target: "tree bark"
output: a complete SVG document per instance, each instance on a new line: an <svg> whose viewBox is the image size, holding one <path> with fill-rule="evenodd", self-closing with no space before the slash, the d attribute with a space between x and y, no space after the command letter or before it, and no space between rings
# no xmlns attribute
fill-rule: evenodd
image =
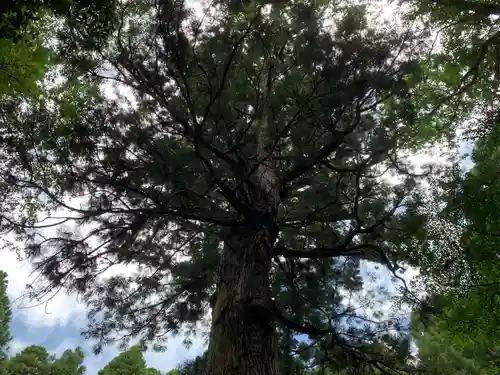
<svg viewBox="0 0 500 375"><path fill-rule="evenodd" d="M275 326L270 307L269 272L271 261L270 250L276 238L276 232L271 228L267 227L253 228L249 225L235 229L226 239L220 264L219 275L220 279L212 312L212 323L210 339L207 375L274 375L278 373L278 358L277 343Z"/></svg>
<svg viewBox="0 0 500 375"><path fill-rule="evenodd" d="M212 322L207 373L209 375L277 375L279 370L277 332L275 328L269 282L269 274L272 257L272 249L278 235L276 220L279 203L280 181L271 158L273 151L269 125L269 98L272 92L273 67L268 56L264 63L266 68L260 77L262 105L255 108L255 149L258 163L254 172L249 178L252 192L251 215L246 217L244 223L240 227L234 228L225 241L219 269L219 281L217 286L215 303L212 309Z"/></svg>

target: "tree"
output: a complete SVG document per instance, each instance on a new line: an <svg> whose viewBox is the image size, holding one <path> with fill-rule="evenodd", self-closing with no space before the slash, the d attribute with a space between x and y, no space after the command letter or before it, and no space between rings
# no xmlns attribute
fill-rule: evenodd
<svg viewBox="0 0 500 375"><path fill-rule="evenodd" d="M72 1L70 0L30 0L20 3L14 0L7 0L0 5L0 34L2 38L9 39L16 41L23 39L32 32L31 27L33 23L37 23L48 15L68 19L73 19L73 21L82 21L86 16L86 27L96 26L96 18L99 18L99 25L106 28L109 31L112 27L113 12L115 4L114 0L99 0L95 1L81 0ZM96 28L91 31L96 32Z"/></svg>
<svg viewBox="0 0 500 375"><path fill-rule="evenodd" d="M451 256L448 257L450 266L448 272L443 272L437 269L433 272L441 272L439 282L441 286L431 285L432 293L440 295L437 314L442 316L439 327L444 331L449 332L456 346L465 345L476 345L480 343L494 343L499 345L497 321L500 317L500 312L497 293L500 280L500 264L498 257L499 235L500 231L498 191L500 132L498 127L477 141L472 156L474 166L470 171L458 173L446 185L442 192L443 200L447 203L446 207L441 213L442 221L446 221L447 226L455 228L454 242L449 240L441 243ZM437 235L447 236L439 230ZM431 272L431 278L436 279L435 275Z"/></svg>
<svg viewBox="0 0 500 375"><path fill-rule="evenodd" d="M400 3L410 4L410 11L407 15L409 20L419 19L427 30L433 30L436 48L426 61L423 68L426 78L419 89L422 93L420 101L435 108L431 111L426 113L429 121L437 117L437 122L467 122L464 134L475 137L483 135L498 125L498 112L497 107L500 72L499 26L500 4L497 0L484 1L454 0L437 1L431 0L404 0Z"/></svg>
<svg viewBox="0 0 500 375"><path fill-rule="evenodd" d="M11 339L10 329L11 311L9 304L9 299L7 294L7 290L8 282L6 273L0 270L0 374L4 374L6 363L7 356L7 352L9 348L9 343Z"/></svg>
<svg viewBox="0 0 500 375"><path fill-rule="evenodd" d="M141 348L137 346L133 346L127 351L121 353L117 356L102 369L98 373L98 375L161 375L158 370L150 368L146 368L146 365Z"/></svg>
<svg viewBox="0 0 500 375"><path fill-rule="evenodd" d="M450 375L455 374L471 374L486 375L498 373L500 361L498 346L491 342L477 342L465 341L458 345L451 332L445 330L445 326L440 321L446 317L436 317L432 319L432 323L424 326L420 321L418 314L414 314L413 318L412 331L414 339L418 347L418 363L417 370L429 375L436 374Z"/></svg>
<svg viewBox="0 0 500 375"><path fill-rule="evenodd" d="M28 346L19 353L8 359L6 370L7 375L83 375L85 371L85 367L82 364L84 356L81 350L77 347L74 351L70 350L65 351L61 357L57 358L53 355L49 354L46 349L40 346Z"/></svg>
<svg viewBox="0 0 500 375"><path fill-rule="evenodd" d="M51 367L51 375L82 375L86 372L86 367L82 365L84 358L84 354L79 347L75 350L65 350L62 356L54 361Z"/></svg>
<svg viewBox="0 0 500 375"><path fill-rule="evenodd" d="M162 375L160 371L156 369L152 368L147 368L145 372L145 375Z"/></svg>
<svg viewBox="0 0 500 375"><path fill-rule="evenodd" d="M7 290L8 282L6 273L0 270L0 357L4 357L7 349L8 351L8 345L11 339L10 330L9 326L11 318L11 310L9 304L9 299L7 294Z"/></svg>
<svg viewBox="0 0 500 375"><path fill-rule="evenodd" d="M0 365L0 375L22 375L26 374L33 375L84 375L85 368L82 364L85 356L79 347L74 350L66 350L59 359L48 353L46 349L40 346L29 346L13 357L9 358L7 355L8 345L11 339L10 331L9 327L11 319L11 311L7 294L7 274L0 270L0 348L1 352Z"/></svg>
<svg viewBox="0 0 500 375"><path fill-rule="evenodd" d="M23 95L24 99L35 98L39 95L39 83L44 77L46 66L49 60L49 50L44 46L45 30L46 25L42 22L30 25L30 29L23 34L24 38L19 40L15 40L4 37L4 34L0 34L0 99L2 103L13 97Z"/></svg>
<svg viewBox="0 0 500 375"><path fill-rule="evenodd" d="M99 0L95 1L81 0L74 1L66 0L34 0L21 2L8 0L0 4L0 100L4 101L11 96L21 97L26 101L36 100L48 96L47 89L43 82L47 72L56 61L52 48L61 24L71 27L75 24L84 24L88 32L92 32L95 43L107 37L114 27L115 15L111 12L115 9L113 0ZM55 72L50 72L53 77Z"/></svg>
<svg viewBox="0 0 500 375"><path fill-rule="evenodd" d="M139 337L141 345L160 341L168 333L195 333L199 322L211 310L211 327L206 374L276 374L280 347L318 362L331 347L338 347L363 360L367 341L373 341L384 332L398 332L398 320L375 319L360 307L370 306L378 317L374 289L360 299L362 306L353 305L343 293L353 296L362 291L361 262L374 261L400 280L397 262L415 263L426 218L418 211L424 200L418 188L419 178L400 154L431 140L428 132L423 136L415 119L412 92L423 40L407 30L369 26L365 6L340 7L338 1L299 2L215 1L206 9L204 22L195 19L182 1L141 1L117 3L118 26L108 43L96 43L84 27L73 25L60 35L61 59L70 85L45 106L35 107L30 117L18 109L20 128L2 124L5 131L2 153L10 168L2 169L3 189L19 194L27 204L19 207L19 197L2 201L2 225L28 241L26 254L45 277L46 284L32 286L33 297L58 287L81 294L91 310L86 337L98 339L97 349L119 338ZM133 96L114 100L97 91L96 83L111 81L126 86ZM102 277L102 271L119 263L137 267L135 274ZM56 235L39 232L51 224L59 229ZM38 220L39 213L49 214L53 224ZM291 308L290 296L299 296L300 306ZM335 28L327 31L324 19L335 20ZM79 226L80 232L63 226L72 222ZM62 219L56 211L62 209L70 213ZM372 365L384 369L378 360L370 358ZM295 339L297 333L308 335L306 340ZM390 181L379 176L399 176ZM79 205L67 200L79 198Z"/></svg>

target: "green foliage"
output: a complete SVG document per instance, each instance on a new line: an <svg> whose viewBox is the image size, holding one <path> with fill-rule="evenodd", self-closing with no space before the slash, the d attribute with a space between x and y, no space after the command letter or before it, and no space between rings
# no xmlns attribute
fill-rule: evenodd
<svg viewBox="0 0 500 375"><path fill-rule="evenodd" d="M9 304L9 299L7 293L7 288L8 282L6 273L0 270L0 360L1 362L6 355L6 351L8 350L8 346L11 339L10 330L11 310Z"/></svg>
<svg viewBox="0 0 500 375"><path fill-rule="evenodd" d="M61 31L77 23L86 26L86 31L91 32L95 41L107 37L112 31L115 24L115 4L113 0L100 0L96 1L80 0L35 0L24 2L7 0L0 7L0 100L4 100L5 96L20 96L25 100L37 100L47 95L40 87L50 63L54 63L53 49L57 30Z"/></svg>
<svg viewBox="0 0 500 375"><path fill-rule="evenodd" d="M143 352L141 348L137 346L133 346L128 350L121 353L117 356L98 372L98 375L161 375L158 370L150 368L146 368L146 364L143 356Z"/></svg>
<svg viewBox="0 0 500 375"><path fill-rule="evenodd" d="M86 370L86 366L83 366L84 354L80 348L73 350L67 350L59 357L50 354L44 347L32 345L25 348L19 353L9 358L6 353L10 339L9 325L11 317L11 312L9 306L9 301L6 293L7 283L7 274L0 271L0 348L2 352L2 356L0 359L0 375L84 375ZM98 375L162 375L158 370L151 368L147 368L143 356L142 350L138 347L134 346L127 351L120 354L115 358L100 371Z"/></svg>
<svg viewBox="0 0 500 375"><path fill-rule="evenodd" d="M80 348L78 348L74 350L67 350L62 354L60 358L55 359L51 367L51 375L83 375L87 369L82 364L84 359L84 355Z"/></svg>
<svg viewBox="0 0 500 375"><path fill-rule="evenodd" d="M422 102L416 107L423 108L433 108L426 117L426 121L439 122L450 125L467 121L469 125L466 133L476 136L496 125L498 90L500 75L500 50L498 46L500 35L498 31L500 10L500 3L495 0L488 1L448 0L441 1L425 0L401 1L410 5L409 19L417 19L423 23L423 27L432 31L436 50L423 62L425 78L419 88Z"/></svg>
<svg viewBox="0 0 500 375"><path fill-rule="evenodd" d="M500 354L499 347L493 342L482 341L484 342L473 341L465 338L462 342L457 342L456 338L454 333L446 330L446 322L447 316L435 317L430 324L423 325L420 321L419 316L415 314L412 318L413 322L412 327L414 341L418 346L418 369L422 371L426 374L444 374L442 375L463 374L492 375L498 373L498 369L500 364Z"/></svg>
<svg viewBox="0 0 500 375"><path fill-rule="evenodd" d="M493 131L477 141L472 157L475 166L465 175L457 177L452 190L447 191L448 206L444 213L455 225L462 229L461 244L464 250L464 258L466 266L465 282L452 282L446 294L444 329L451 331L456 336L455 344L475 342L490 342L500 344L498 340L500 332L497 322L500 317L500 301L498 295L498 288L500 280L500 262L498 258L498 248L500 244L500 218L498 214L500 207L500 129L497 125Z"/></svg>
<svg viewBox="0 0 500 375"><path fill-rule="evenodd" d="M16 40L25 39L26 35L32 30L32 25L36 24L48 14L74 22L83 22L97 39L99 33L110 33L113 23L113 16L112 12L115 8L116 3L112 0L99 0L95 1L83 0L31 0L20 2L13 0L5 0L0 7L0 34L2 38Z"/></svg>
<svg viewBox="0 0 500 375"><path fill-rule="evenodd" d="M23 99L36 99L40 93L39 86L45 74L46 66L49 60L49 51L44 44L48 35L49 21L38 4L28 4L17 2L8 1L0 6L0 101L10 97L23 97Z"/></svg>
<svg viewBox="0 0 500 375"><path fill-rule="evenodd" d="M459 124L467 123L466 135L472 135L476 141L472 159L474 167L466 173L457 165L442 183L431 186L437 197L435 207L437 212L429 228L429 245L421 251L421 275L428 283L427 287L433 307L427 309L427 314L437 316L433 323L433 332L425 334L434 346L453 347L453 352L445 360L453 362L463 355L463 351L475 346L482 347L485 353L498 344L499 331L497 322L500 317L500 302L497 295L500 278L500 265L498 253L500 227L499 216L499 153L500 137L498 117L498 101L500 70L500 56L498 47L500 3L494 0L490 1L447 0L442 1L420 0L408 2L412 5L410 16L424 22L424 26L436 33L435 37L439 36L439 47L422 65L426 79L419 84L423 102L416 106L422 108L434 107L430 121L442 121ZM472 367L476 366L476 372L485 373L485 365L477 366L469 355L469 370L464 362L458 373L472 373ZM435 371L452 366L433 359ZM438 332L444 341L440 344L434 337Z"/></svg>
<svg viewBox="0 0 500 375"><path fill-rule="evenodd" d="M37 96L39 83L44 78L45 70L49 55L47 51L42 45L41 41L36 39L14 42L9 39L0 39L0 98L4 98L7 95L23 95L25 98Z"/></svg>
<svg viewBox="0 0 500 375"><path fill-rule="evenodd" d="M59 359L54 356L49 354L46 349L40 346L28 346L19 353L8 359L6 367L6 374L9 375L59 375L84 375L85 368L82 364L84 357L82 351L78 348L74 350L66 350Z"/></svg>

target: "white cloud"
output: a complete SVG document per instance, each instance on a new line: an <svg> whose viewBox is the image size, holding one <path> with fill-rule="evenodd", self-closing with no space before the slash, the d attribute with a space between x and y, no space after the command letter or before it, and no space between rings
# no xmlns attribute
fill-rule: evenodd
<svg viewBox="0 0 500 375"><path fill-rule="evenodd" d="M30 301L25 297L26 285L35 281L36 275L32 273L32 267L27 261L18 259L15 252L4 250L2 254L2 261L0 265L0 269L8 273L8 286L7 293L11 302L13 314L19 317L28 325L33 327L48 326L54 326L60 324L64 324L69 321L80 321L85 315L85 309L78 301L76 296L68 295L62 291L58 293L46 303L38 303L35 301Z"/></svg>
<svg viewBox="0 0 500 375"><path fill-rule="evenodd" d="M26 347L30 345L30 343L25 342L21 340L13 339L10 343L10 355L15 355L15 354L20 352L21 351Z"/></svg>
<svg viewBox="0 0 500 375"><path fill-rule="evenodd" d="M33 341L29 342L14 338L10 346L10 354L16 354L29 345L38 345L55 335L65 336L64 329L73 331L72 326L78 330L84 329L87 321L85 306L79 302L75 295L69 295L61 291L46 304L36 305L35 301L30 301L23 297L25 293L25 285L34 281L36 274L32 274L32 268L28 261L19 260L15 252L3 251L0 269L8 273L9 282L7 291L11 304L13 315L17 321L21 321L25 332L33 334ZM149 367L154 367L165 373L188 359L193 358L204 351L203 341L200 337L193 340L193 345L188 349L182 344L183 336L169 338L166 352L158 353L149 351L145 353L145 358ZM48 351L59 356L67 349L74 349L79 345L86 355L84 363L87 368L86 375L94 375L119 353L118 345L105 346L103 353L96 356L92 354L93 341L87 341L78 336L62 339L56 346L45 347ZM107 276L130 271L127 267L118 266L111 269ZM44 332L47 337L40 337L40 332Z"/></svg>

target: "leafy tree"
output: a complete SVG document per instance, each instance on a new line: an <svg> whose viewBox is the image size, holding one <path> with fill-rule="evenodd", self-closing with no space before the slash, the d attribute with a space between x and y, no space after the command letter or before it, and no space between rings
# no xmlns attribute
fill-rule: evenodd
<svg viewBox="0 0 500 375"><path fill-rule="evenodd" d="M87 32L92 32L95 42L107 37L115 25L114 6L114 0L100 0L96 1L80 0L75 1L67 0L35 0L19 2L7 0L0 5L0 100L5 100L4 95L11 96L22 96L23 100L36 100L48 96L47 92L41 92L41 84L50 65L56 62L53 52L54 42L58 30L70 27L76 23L85 25Z"/></svg>
<svg viewBox="0 0 500 375"><path fill-rule="evenodd" d="M28 116L17 107L18 128L3 122L2 157L7 167L0 171L8 199L2 200L2 225L27 241L26 254L43 274L47 283L33 286L32 297L57 287L80 293L90 309L87 337L99 340L95 350L120 337L139 337L141 345L152 342L161 344L166 334L184 332L188 338L198 330L197 324L211 312L211 328L206 374L277 373L279 351L300 356L302 362L320 362L333 347L382 367L366 347L388 331L397 336L402 327L397 319L385 320L376 303L377 289L364 291L360 265L370 260L400 280L397 263L415 264L425 234L419 178L400 154L431 140L435 132L423 132L415 120L414 89L417 81L418 59L424 46L419 35L387 26L371 27L365 6L348 6L336 1L301 2L215 1L206 8L204 22L196 19L182 1L139 1L117 3L118 27L106 43L96 43L83 24L64 29L59 41L65 85L51 101L32 109ZM101 373L112 372L117 361L141 367L138 348L104 368ZM95 85L110 80L122 86L117 99L106 97ZM134 266L132 275L103 276L104 270L118 264ZM48 221L39 222L40 214L49 215L58 234L41 233ZM62 225L73 222L81 228L78 232ZM325 19L336 21L333 29L327 29ZM70 213L61 220L59 209ZM307 336L299 341L297 332ZM132 93L125 97L124 86Z"/></svg>
<svg viewBox="0 0 500 375"><path fill-rule="evenodd" d="M432 292L440 295L438 312L445 317L439 324L444 331L449 331L454 338L454 344L458 346L488 342L499 344L498 338L499 332L497 322L500 317L498 290L500 279L500 262L498 258L498 247L500 243L500 223L498 215L499 197L500 130L497 126L490 134L478 140L472 155L474 167L466 173L459 173L449 181L442 191L448 207L440 213L447 225L455 228L454 242L443 242L443 248L448 249L448 272L436 271L441 273L440 286L432 285ZM437 278L432 273L432 278Z"/></svg>
<svg viewBox="0 0 500 375"><path fill-rule="evenodd" d="M27 374L42 375L47 373L50 366L51 357L50 356L46 349L40 346L28 346L21 352L9 359L7 366L7 374Z"/></svg>
<svg viewBox="0 0 500 375"><path fill-rule="evenodd" d="M9 348L9 343L11 339L10 329L11 311L9 304L9 299L7 293L7 288L8 282L6 273L0 270L0 374L4 375L7 361L7 352Z"/></svg>
<svg viewBox="0 0 500 375"><path fill-rule="evenodd" d="M86 367L82 366L84 358L83 352L78 347L74 350L66 350L59 359L48 353L46 349L40 346L31 346L27 347L21 352L9 359L7 355L8 345L11 338L9 326L11 319L11 311L7 294L7 274L0 270L0 348L2 357L0 359L0 375L38 375L83 375Z"/></svg>
<svg viewBox="0 0 500 375"><path fill-rule="evenodd" d="M40 346L28 346L19 353L9 359L7 363L6 370L6 375L84 375L85 368L82 364L84 358L83 354L79 348L73 351L69 350L65 351L59 359L49 354L46 349Z"/></svg>
<svg viewBox="0 0 500 375"><path fill-rule="evenodd" d="M433 243L422 258L426 259L422 264L423 276L427 278L427 287L433 301L425 310L432 315L440 315L438 330L449 333L454 346L481 345L490 342L498 342L498 328L496 322L499 316L497 290L499 278L498 244L497 201L498 147L500 139L498 133L498 86L500 74L500 50L498 46L500 5L499 1L457 1L453 0L437 1L419 0L410 2L414 7L410 15L421 17L427 27L436 31L440 39L440 49L427 61L424 69L428 78L421 85L427 89L423 96L439 108L431 115L447 122L467 120L467 134L473 135L476 143L472 158L475 167L467 173L458 165L452 174L441 184L432 187L437 196L435 207L439 215L434 215L429 241Z"/></svg>
<svg viewBox="0 0 500 375"><path fill-rule="evenodd" d="M39 94L38 90L40 81L44 78L46 64L48 63L49 53L43 44L45 36L44 32L45 26L41 23L32 26L31 30L26 32L24 39L15 41L4 37L0 37L0 100L4 101L8 98L21 95L25 98L36 98ZM36 35L32 30L36 28L37 32Z"/></svg>
<svg viewBox="0 0 500 375"><path fill-rule="evenodd" d="M9 304L9 299L7 293L7 288L8 282L6 273L0 270L0 361L6 356L6 351L8 350L8 346L11 339L10 330L11 310Z"/></svg>
<svg viewBox="0 0 500 375"><path fill-rule="evenodd" d="M422 22L424 27L434 33L436 49L425 62L423 72L426 78L420 87L422 104L425 103L435 108L427 113L429 122L433 118L438 117L438 122L454 123L463 121L467 122L466 134L476 137L487 133L498 124L498 112L497 107L500 77L500 50L498 41L500 36L499 26L500 4L497 0L480 1L472 0L446 0L442 1L426 0L401 0L402 3L411 5L408 15L409 19L417 19Z"/></svg>
<svg viewBox="0 0 500 375"><path fill-rule="evenodd" d="M80 348L75 349L77 350L67 350L62 354L60 358L56 359L51 366L51 375L83 375L87 369L82 364L84 359L84 355Z"/></svg>
<svg viewBox="0 0 500 375"><path fill-rule="evenodd" d="M498 373L500 356L500 353L494 343L481 343L468 341L461 344L463 345L456 345L456 341L439 321L444 317L433 318L432 324L423 325L419 320L419 316L415 314L413 317L413 336L415 341L418 346L418 365L416 370L430 375L435 374L471 374L486 375Z"/></svg>
<svg viewBox="0 0 500 375"><path fill-rule="evenodd" d="M0 5L0 34L2 38L16 40L25 39L28 31L33 23L36 23L48 15L86 22L86 26L96 26L95 19L100 18L100 27L105 26L108 31L112 28L113 13L115 2L112 0L99 0L95 1L83 0L29 0L21 3L14 0L7 0Z"/></svg>
<svg viewBox="0 0 500 375"><path fill-rule="evenodd" d="M158 370L150 368L146 368L146 364L143 355L142 349L138 346L133 346L127 351L121 353L117 356L102 369L98 373L98 375L161 375Z"/></svg>

